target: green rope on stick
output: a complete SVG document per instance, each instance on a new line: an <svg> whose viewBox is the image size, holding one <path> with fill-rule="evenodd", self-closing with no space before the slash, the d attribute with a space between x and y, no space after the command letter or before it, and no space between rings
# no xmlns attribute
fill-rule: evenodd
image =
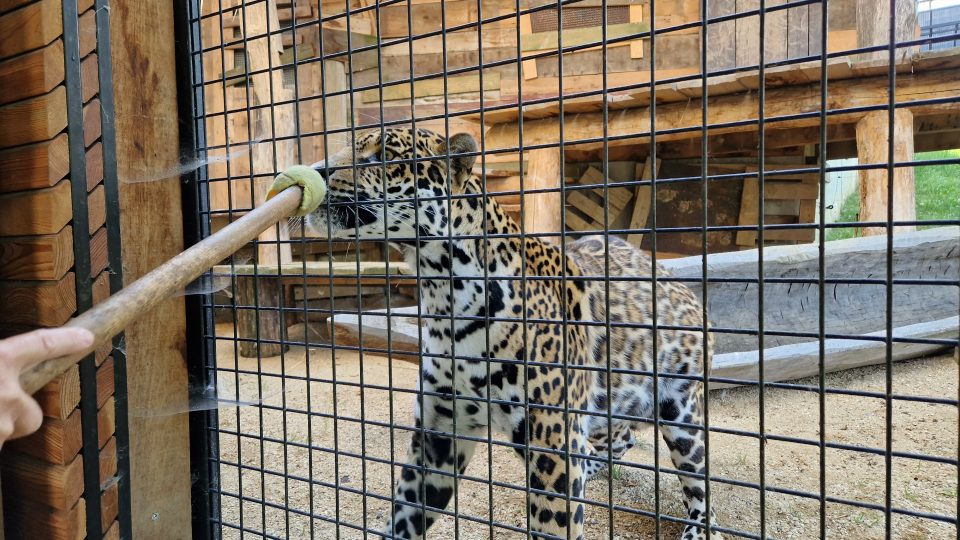
<svg viewBox="0 0 960 540"><path fill-rule="evenodd" d="M270 199L284 190L294 185L302 187L303 192L301 203L295 216L304 216L315 210L322 202L326 194L326 183L320 174L311 167L302 165L294 165L277 175L267 194L266 199Z"/></svg>

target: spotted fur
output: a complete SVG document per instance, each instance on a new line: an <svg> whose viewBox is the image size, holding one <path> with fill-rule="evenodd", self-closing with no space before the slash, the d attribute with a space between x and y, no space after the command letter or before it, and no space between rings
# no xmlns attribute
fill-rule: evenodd
<svg viewBox="0 0 960 540"><path fill-rule="evenodd" d="M396 492L396 503L385 533L398 538L421 538L454 495L454 471L464 472L474 452L475 443L460 436L485 437L489 417L492 428L507 434L530 471L528 508L533 536L583 539L584 531L584 486L589 478L635 445L633 430L654 415L653 376L652 339L651 329L620 327L618 323L650 324L654 317L651 282L616 278L651 275L651 261L645 254L618 238L587 237L567 245L565 254L559 246L530 237L520 238L520 228L493 199L482 197L479 180L471 174L477 148L470 135L455 135L448 140L427 130L391 129L359 135L354 146L315 166L328 180L329 202L307 218L315 231L341 238L388 239L421 274L421 300L426 322L421 388L415 412L416 427ZM706 522L715 523L705 504L703 472L706 460L701 412L705 347L701 306L689 289L676 282L659 282L657 292L657 334L657 361L660 428L678 470L690 522L681 535L682 540L706 539ZM576 323L607 321L613 324L608 336L604 325ZM605 276L608 262L610 282L589 278ZM615 420L607 425L608 406Z"/></svg>

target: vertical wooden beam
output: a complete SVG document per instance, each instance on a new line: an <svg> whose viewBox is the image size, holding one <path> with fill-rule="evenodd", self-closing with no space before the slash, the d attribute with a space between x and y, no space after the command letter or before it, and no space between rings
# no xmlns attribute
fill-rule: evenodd
<svg viewBox="0 0 960 540"><path fill-rule="evenodd" d="M875 111L869 113L856 124L856 134L858 158L861 165L887 164L889 160L888 139L891 129L887 111ZM886 169L859 170L860 192L860 221L886 221L888 195L887 191L888 177ZM894 168L893 189L893 216L895 221L912 221L916 219L914 170L910 167ZM911 161L914 155L914 126L912 113L906 109L896 109L893 128L894 144L894 162ZM886 233L886 227L865 227L861 233L865 236ZM912 231L915 227L897 227L897 232Z"/></svg>
<svg viewBox="0 0 960 540"><path fill-rule="evenodd" d="M885 46L890 43L890 31L889 27L892 14L890 2L873 0L857 0L856 15L857 47ZM896 18L896 27L895 38L898 43L913 40L916 36L917 21L916 14L916 0L897 0L895 8ZM879 60L885 61L889 60L889 52L885 50L858 54L856 60L860 61ZM916 47L902 48L898 47L896 53L897 61L911 57L916 51Z"/></svg>
<svg viewBox="0 0 960 540"><path fill-rule="evenodd" d="M173 3L136 0L111 1L111 41L115 105L116 147L124 282L128 284L183 250L183 222L179 176L147 182L125 182L124 179L159 178L163 171L176 171L180 164L174 32ZM135 538L190 538L191 527L189 428L187 415L138 415L128 419L132 531ZM126 354L132 368L126 373L129 410L186 410L188 402L184 300L180 297L167 300L125 330Z"/></svg>
<svg viewBox="0 0 960 540"><path fill-rule="evenodd" d="M558 235L562 232L561 221L561 213L563 209L561 192L554 192L526 195L524 203L524 225L526 233L554 233ZM527 190L552 188L559 189L561 180L563 167L562 158L559 148L546 148L528 151L528 166L524 186Z"/></svg>

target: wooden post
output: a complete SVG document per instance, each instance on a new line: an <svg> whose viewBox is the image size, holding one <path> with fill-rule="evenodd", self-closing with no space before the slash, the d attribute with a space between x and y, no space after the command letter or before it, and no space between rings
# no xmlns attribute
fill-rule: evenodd
<svg viewBox="0 0 960 540"><path fill-rule="evenodd" d="M888 164L888 136L890 129L887 111L875 111L868 114L856 124L856 134L858 158L861 165ZM860 210L859 221L887 221L887 190L888 178L886 169L859 170L860 192ZM911 221L916 219L914 170L910 167L899 167L894 170L893 216L895 221ZM893 128L894 142L894 162L911 161L914 155L914 126L912 113L906 109L896 109ZM861 233L865 236L886 233L886 227L865 227ZM897 227L897 232L916 230L913 226Z"/></svg>
<svg viewBox="0 0 960 540"><path fill-rule="evenodd" d="M154 178L161 171L176 171L180 165L176 68L173 2L144 2L140 0L117 0L110 3L113 80L115 91L115 111L117 172L120 179L119 197L123 271L125 286L183 250L183 222L179 176L148 182L125 182L121 179ZM191 534L191 488L188 414L172 415L131 415L128 424L130 471L132 537L138 538L189 538ZM136 368L127 371L128 410L187 410L188 398L184 297L166 299L124 330L128 363Z"/></svg>
<svg viewBox="0 0 960 540"><path fill-rule="evenodd" d="M562 232L561 227L561 213L563 209L563 204L561 192L554 192L526 195L524 203L524 225L526 233L553 233L559 236ZM559 188L562 175L562 158L559 148L546 148L528 151L528 166L525 177L524 188L528 190L536 189Z"/></svg>
<svg viewBox="0 0 960 540"><path fill-rule="evenodd" d="M866 0L857 0L856 15L857 47L885 46L890 43L890 33L891 7L889 1ZM917 36L916 0L897 0L896 7L896 24L895 41L899 43L914 40ZM856 61L889 61L889 52L885 50L863 53L856 56ZM898 62L902 59L908 58L916 52L916 47L902 48L898 47L895 54Z"/></svg>

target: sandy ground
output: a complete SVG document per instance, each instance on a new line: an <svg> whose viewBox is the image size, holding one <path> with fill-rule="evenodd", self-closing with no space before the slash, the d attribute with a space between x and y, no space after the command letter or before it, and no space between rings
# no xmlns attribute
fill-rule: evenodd
<svg viewBox="0 0 960 540"><path fill-rule="evenodd" d="M235 359L232 343L224 340L217 349L220 367L242 371L237 375L222 371L220 395L265 405L220 408L222 513L224 538L246 537L313 538L363 538L363 527L379 529L388 513L392 482L400 473L385 462L404 459L409 431L384 427L390 424L411 426L416 365L377 356L312 349L294 349L282 359ZM523 486L523 464L508 447L480 445L472 462L458 491L456 510L462 518L443 517L428 533L431 538L525 538L523 534L477 522L490 520L508 527L525 526L523 490L495 487L490 494L485 479ZM766 533L774 538L819 538L821 508L817 500L784 492L819 493L820 452L816 445L768 440L765 445ZM588 485L587 497L600 505L587 507L587 537L625 539L655 538L655 521L634 512L654 512L655 477L651 471L625 466L614 470L613 503L633 511L608 511L609 476L602 475ZM957 467L905 457L893 458L891 496L895 508L954 519L957 514ZM893 451L956 459L959 414L954 406L895 399L893 406ZM828 449L825 454L827 497L883 506L885 494L884 455L852 449ZM885 402L882 398L831 394L826 397L826 441L878 450L885 447ZM765 429L768 434L819 441L818 393L775 389L764 393ZM893 394L957 400L959 370L952 354L900 363L893 368ZM715 432L710 437L711 475L736 482L760 482L760 444L757 437ZM761 407L757 388L740 388L713 392L708 402L712 427L724 430L758 432ZM753 534L760 534L760 491L714 480L710 491L722 525ZM883 511L829 502L825 508L828 537L842 539L883 538L885 518ZM956 539L956 528L936 520L892 514L892 537L908 539ZM881 365L827 376L826 387L854 391L883 392L886 372ZM684 516L677 477L663 472L658 480L662 515ZM641 443L624 457L630 462L649 466L654 463L653 431L638 434ZM676 538L681 527L661 519L661 537ZM668 451L661 441L660 454L669 466ZM816 378L800 382L817 385Z"/></svg>

